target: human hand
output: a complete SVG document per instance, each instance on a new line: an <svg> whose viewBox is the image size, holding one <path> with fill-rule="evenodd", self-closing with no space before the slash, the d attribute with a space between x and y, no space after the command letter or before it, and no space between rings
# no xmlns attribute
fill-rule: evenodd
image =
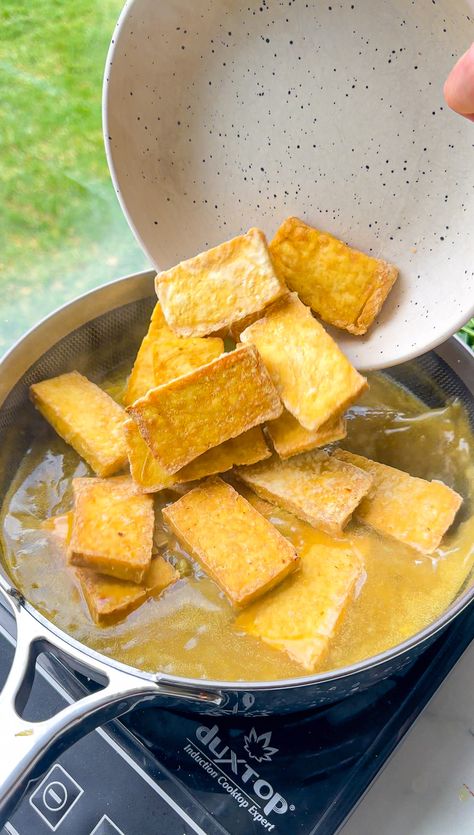
<svg viewBox="0 0 474 835"><path fill-rule="evenodd" d="M474 42L471 46L457 62L451 71L444 85L444 97L449 107L474 122Z"/></svg>

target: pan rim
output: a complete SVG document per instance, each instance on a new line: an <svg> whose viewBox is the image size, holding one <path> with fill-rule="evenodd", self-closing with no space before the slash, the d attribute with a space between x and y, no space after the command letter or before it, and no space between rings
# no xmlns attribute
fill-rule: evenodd
<svg viewBox="0 0 474 835"><path fill-rule="evenodd" d="M154 681L159 684L175 686L177 694L179 690L188 687L224 691L257 691L261 692L330 684L339 680L357 676L395 660L436 636L465 609L474 601L474 584L435 620L403 642L380 653L350 665L319 673L282 679L266 680L235 680L196 678L159 672L149 672L122 663L93 649L60 629L24 598L23 593L15 587L4 565L0 562L0 583L5 590L14 597L41 626L44 630L59 638L76 651L102 665L132 676L143 681ZM81 321L76 320L73 330L92 318L87 315L86 301L101 299L101 305L95 306L96 318L109 311L131 302L152 297L149 292L156 270L150 269L124 276L95 288L68 302L49 314L32 327L11 346L0 360L0 379L5 366L36 336L49 327L51 321L75 310L81 310ZM454 352L456 365L463 361L474 367L474 357L468 346L457 335L442 343ZM13 384L5 392L0 381L0 408L17 381L18 375ZM70 327L58 338L57 332L48 347L52 346L71 331ZM111 288L115 289L116 298L112 304L107 301ZM29 368L38 359L30 357ZM440 355L443 346L433 352ZM48 349L44 347L40 356ZM456 369L452 371L459 377ZM20 376L28 369L23 369Z"/></svg>

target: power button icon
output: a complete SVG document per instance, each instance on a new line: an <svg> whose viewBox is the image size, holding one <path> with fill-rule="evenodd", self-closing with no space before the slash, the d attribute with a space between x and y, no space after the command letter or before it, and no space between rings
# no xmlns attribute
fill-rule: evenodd
<svg viewBox="0 0 474 835"><path fill-rule="evenodd" d="M83 789L78 784L61 765L55 764L28 800L31 805L52 831L56 831L72 808L83 793Z"/></svg>
<svg viewBox="0 0 474 835"><path fill-rule="evenodd" d="M52 811L59 811L63 809L67 802L68 798L68 792L64 783L57 781L52 781L45 787L43 794L43 802L46 808Z"/></svg>

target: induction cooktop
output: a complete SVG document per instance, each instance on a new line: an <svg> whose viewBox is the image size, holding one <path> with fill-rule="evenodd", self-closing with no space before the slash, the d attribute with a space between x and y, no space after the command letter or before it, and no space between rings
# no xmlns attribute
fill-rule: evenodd
<svg viewBox="0 0 474 835"><path fill-rule="evenodd" d="M334 835L342 826L401 739L474 636L474 606L470 607L456 619L427 651L410 668L336 704L301 714L253 718L188 715L157 708L138 710L95 731L58 756L53 765L31 785L0 835L120 835L264 835ZM27 709L28 718L39 719L86 693L90 683L50 658L40 665ZM5 680L13 654L13 616L0 606L0 686Z"/></svg>

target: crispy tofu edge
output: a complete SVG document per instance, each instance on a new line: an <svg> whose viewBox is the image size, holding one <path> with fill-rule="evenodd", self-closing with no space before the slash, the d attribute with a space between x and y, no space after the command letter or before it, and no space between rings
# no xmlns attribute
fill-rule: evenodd
<svg viewBox="0 0 474 835"><path fill-rule="evenodd" d="M136 596L125 601L114 609L107 612L101 612L95 605L95 597L93 592L89 585L89 582L94 582L95 577L102 576L97 572L92 569L82 568L75 568L74 573L80 586L81 592L92 620L97 626L104 627L113 625L121 621L143 604L147 598L147 592L144 586L137 584L134 588ZM114 578L107 577L108 581Z"/></svg>
<svg viewBox="0 0 474 835"><path fill-rule="evenodd" d="M352 324L344 325L348 332L354 335L364 335L372 325L397 279L399 272L396 267L383 260L377 259L379 263L379 267L377 277L379 282L364 304L357 317L356 321Z"/></svg>
<svg viewBox="0 0 474 835"><path fill-rule="evenodd" d="M136 385L142 374L142 366L146 366L146 370L154 375L153 368L153 347L155 334L159 331L162 322L164 318L159 301L157 301L152 312L148 326L148 329L141 342L139 347L130 373L127 380L123 397L123 402L125 406L131 405L137 398L136 393Z"/></svg>
<svg viewBox="0 0 474 835"><path fill-rule="evenodd" d="M142 494L149 494L156 493L169 488L173 486L175 482L173 478L161 468L158 461L154 458L151 450L143 437L135 420L131 417L124 421L124 430L131 475L136 493ZM163 478L151 484L144 484L139 475L139 466L138 457L136 451L137 444L134 438L135 430L140 440L146 446L147 454L152 458L154 463L163 471ZM147 462L145 458L143 465Z"/></svg>
<svg viewBox="0 0 474 835"><path fill-rule="evenodd" d="M273 529L278 535L277 539L281 539L289 553L291 549L293 555L281 572L270 579L256 590L250 591L246 594L237 596L229 594L229 590L224 586L222 579L218 578L214 571L207 566L204 552L190 544L189 540L175 521L170 513L171 508L190 496L194 491L202 491L204 485L199 485L172 504L163 509L163 517L170 528L179 540L184 543L186 549L215 583L222 590L233 607L239 610L259 598L268 591L278 585L288 576L300 567L300 558L296 550L287 539L282 536L273 525ZM252 506L249 502L229 484L215 476L206 480L205 484L213 483L222 484L248 506L249 512L257 515L263 519L268 526L272 524Z"/></svg>
<svg viewBox="0 0 474 835"><path fill-rule="evenodd" d="M341 415L334 419L330 419L316 430L307 430L300 424L302 432L306 432L308 436L306 440L301 439L299 443L295 443L291 444L288 440L284 440L281 433L279 438L272 426L272 422L266 424L266 431L269 436L274 449L282 461L286 460L296 455L319 448L343 439L347 436L347 423ZM296 422L297 420L292 414L291 416Z"/></svg>

